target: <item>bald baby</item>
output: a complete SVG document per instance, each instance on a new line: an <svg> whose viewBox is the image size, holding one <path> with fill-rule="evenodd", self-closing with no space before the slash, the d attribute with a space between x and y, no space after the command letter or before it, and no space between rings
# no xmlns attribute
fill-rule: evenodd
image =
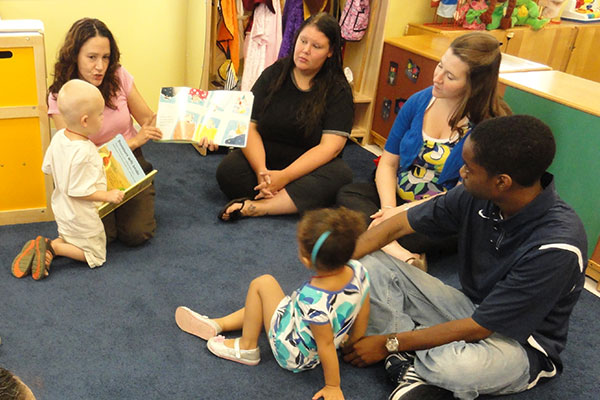
<svg viewBox="0 0 600 400"><path fill-rule="evenodd" d="M104 108L104 100L99 90L91 84L85 81L77 79L73 79L64 84L60 90L57 97L58 109L63 117L69 131L85 135L86 137L99 131L102 121L102 115Z"/></svg>

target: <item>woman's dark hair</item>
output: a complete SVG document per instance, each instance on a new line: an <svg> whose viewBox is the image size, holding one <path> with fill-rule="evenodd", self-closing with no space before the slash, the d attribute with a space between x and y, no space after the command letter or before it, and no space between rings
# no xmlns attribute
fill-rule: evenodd
<svg viewBox="0 0 600 400"><path fill-rule="evenodd" d="M315 94L298 106L297 119L303 126L306 137L319 126L326 108L327 98L331 88L338 90L342 87L351 94L351 89L343 73L342 60L342 39L339 24L332 16L324 12L320 12L305 20L296 33L292 50L288 56L278 61L284 64L280 74L270 85L268 94L264 102L263 111L267 109L272 100L273 94L279 91L295 66L293 57L299 35L306 26L313 26L328 38L332 56L327 58L320 70L312 80L312 92Z"/></svg>
<svg viewBox="0 0 600 400"><path fill-rule="evenodd" d="M490 176L501 174L507 174L518 184L525 187L529 187L538 182L544 173L552 163L556 149L555 139L549 126L533 116L523 115L513 115L511 116L488 119L477 125L469 137L473 144L474 161L483 167Z"/></svg>
<svg viewBox="0 0 600 400"><path fill-rule="evenodd" d="M315 269L325 271L337 269L349 261L354 251L358 237L366 230L366 224L362 214L344 207L334 209L319 209L306 212L299 223L298 228L298 238L302 255L311 258L313 247L324 232L331 232L318 250L316 257L316 265L312 265Z"/></svg>
<svg viewBox="0 0 600 400"><path fill-rule="evenodd" d="M458 125L463 118L467 117L471 123L476 124L489 118L508 115L512 113L507 104L498 96L497 89L499 70L501 60L500 43L491 34L480 32L471 32L458 37L451 43L450 48L455 56L468 65L467 82L464 96L449 121L452 131L460 130Z"/></svg>
<svg viewBox="0 0 600 400"><path fill-rule="evenodd" d="M0 399L5 400L20 400L25 398L25 394L23 390L23 384L16 378L14 374L4 368L0 367Z"/></svg>
<svg viewBox="0 0 600 400"><path fill-rule="evenodd" d="M120 65L120 53L116 42L111 32L103 22L97 19L88 18L84 18L75 22L71 27L67 33L63 45L59 51L58 60L55 64L54 71L54 78L53 82L49 88L49 92L56 98L57 93L67 81L79 78L78 66L77 62L79 53L81 48L87 40L96 36L105 37L109 40L110 46L110 55L108 68L101 84L98 88L103 96L107 107L114 109L115 107L112 103L112 98L114 98L118 92L120 84L116 71Z"/></svg>

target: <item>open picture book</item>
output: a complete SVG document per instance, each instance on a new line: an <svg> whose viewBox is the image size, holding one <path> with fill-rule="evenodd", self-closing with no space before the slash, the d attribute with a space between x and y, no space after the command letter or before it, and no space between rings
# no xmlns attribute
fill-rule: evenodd
<svg viewBox="0 0 600 400"><path fill-rule="evenodd" d="M101 218L105 216L150 186L157 172L155 169L146 175L137 161L133 153L122 135L119 134L110 141L99 148L98 151L102 158L107 181L107 190L118 189L124 191L124 197L122 202L118 204L108 203L103 203L99 208L99 214Z"/></svg>
<svg viewBox="0 0 600 400"><path fill-rule="evenodd" d="M220 146L235 147L245 147L247 139L254 97L252 92L218 90L214 91L206 91L198 89L185 87L163 87L160 94L157 114L156 125L163 133L162 141L171 142L198 143L205 137Z"/></svg>

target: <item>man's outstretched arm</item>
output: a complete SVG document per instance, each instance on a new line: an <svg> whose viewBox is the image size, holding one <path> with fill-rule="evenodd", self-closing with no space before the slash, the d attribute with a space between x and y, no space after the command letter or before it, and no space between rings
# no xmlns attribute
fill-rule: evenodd
<svg viewBox="0 0 600 400"><path fill-rule="evenodd" d="M356 248L353 254L353 259L359 259L368 254L380 249L394 240L404 236L415 232L410 225L407 218L407 212L404 211L386 220L380 224L368 230L361 235L357 242Z"/></svg>

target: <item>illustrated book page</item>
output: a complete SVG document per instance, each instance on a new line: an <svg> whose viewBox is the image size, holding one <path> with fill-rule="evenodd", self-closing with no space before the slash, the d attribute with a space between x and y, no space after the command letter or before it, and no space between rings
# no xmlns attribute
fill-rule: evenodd
<svg viewBox="0 0 600 400"><path fill-rule="evenodd" d="M138 194L150 185L157 171L155 169L146 175L139 164L124 138L120 134L99 148L98 151L102 158L107 181L107 190L118 189L124 191L124 199L120 204L104 203L99 207L99 213L101 218L108 214Z"/></svg>
<svg viewBox="0 0 600 400"><path fill-rule="evenodd" d="M219 91L206 91L185 87L163 87L160 93L156 125L163 132L163 141L170 142L199 143L204 137L220 146L245 148L246 144L254 96L251 92L217 90Z"/></svg>

